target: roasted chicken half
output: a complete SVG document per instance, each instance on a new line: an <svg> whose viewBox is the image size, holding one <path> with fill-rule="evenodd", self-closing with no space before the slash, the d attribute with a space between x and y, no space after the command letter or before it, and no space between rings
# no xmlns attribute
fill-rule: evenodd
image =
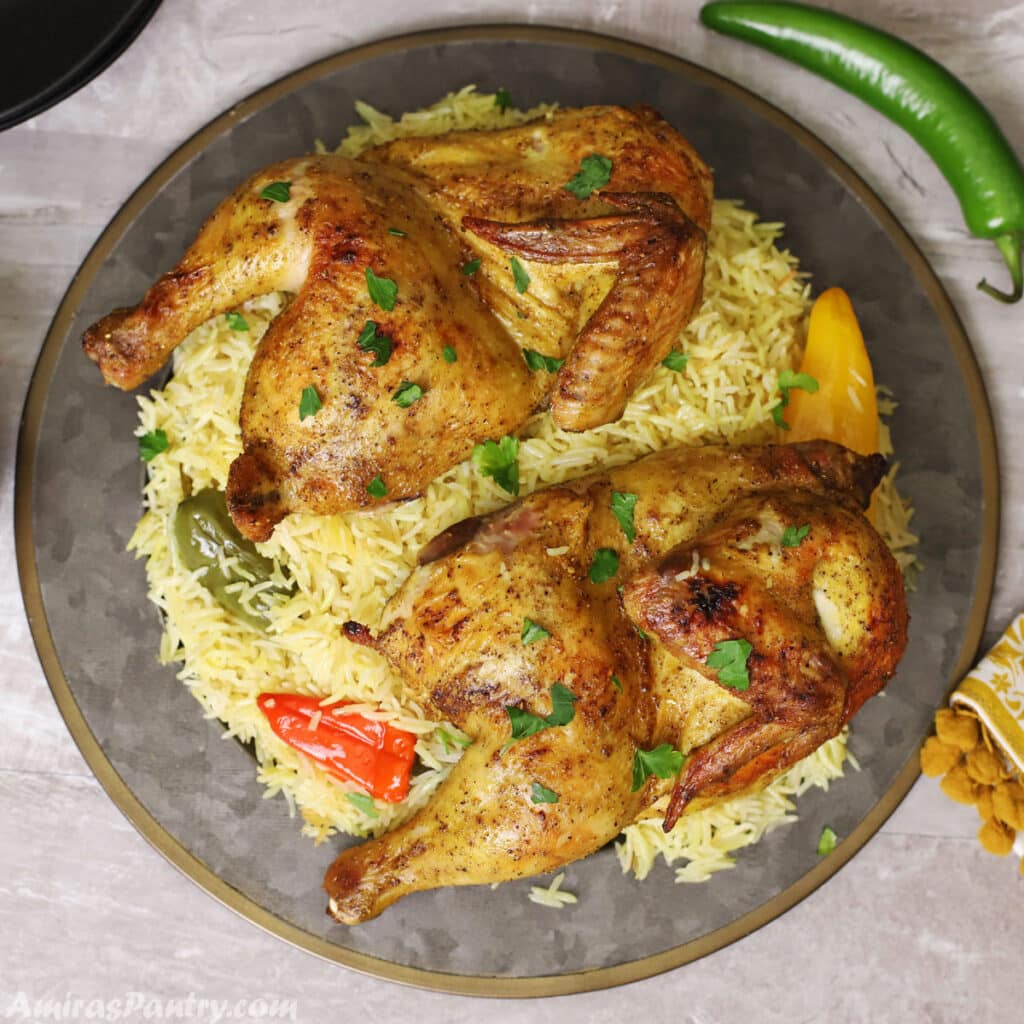
<svg viewBox="0 0 1024 1024"><path fill-rule="evenodd" d="M906 643L907 613L901 573L862 511L884 468L881 456L863 457L825 441L797 445L667 450L621 468L535 493L495 514L456 525L423 549L420 566L390 601L375 635L362 623L345 624L348 638L378 650L402 679L407 698L465 730L475 740L426 808L392 832L341 853L325 879L331 913L345 924L368 920L407 893L439 886L496 882L549 871L595 851L671 791L665 829L689 808L766 781L828 740L893 673ZM688 755L679 777L634 783L634 757L666 744ZM716 646L749 643L745 666L748 688L707 663ZM632 543L611 509L614 494L635 496ZM512 726L525 712L541 729L515 740ZM548 634L527 644L522 634L527 618ZM535 802L536 792L557 794L554 802Z"/></svg>
<svg viewBox="0 0 1024 1024"><path fill-rule="evenodd" d="M240 413L243 453L232 466L226 490L231 515L244 535L260 541L292 510L326 514L366 507L378 501L366 488L379 475L390 500L416 495L437 475L468 456L475 442L515 432L535 410L549 403L557 424L576 431L618 418L630 394L672 347L700 297L711 196L711 173L685 140L652 110L594 107L560 112L517 128L392 142L353 160L337 156L310 156L273 165L246 181L216 209L178 265L155 283L137 307L114 311L85 332L83 345L108 382L127 389L143 383L193 328L259 294L283 289L296 296L263 337L249 371ZM610 178L584 200L565 188L588 156L610 161ZM532 372L523 358L527 349L556 362Z"/></svg>

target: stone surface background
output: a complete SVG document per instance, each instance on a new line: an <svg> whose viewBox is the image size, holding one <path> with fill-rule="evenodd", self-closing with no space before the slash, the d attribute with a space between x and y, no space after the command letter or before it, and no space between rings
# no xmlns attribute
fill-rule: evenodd
<svg viewBox="0 0 1024 1024"><path fill-rule="evenodd" d="M1018 951L1024 939L1016 865L984 854L975 842L975 812L949 804L930 780L922 780L882 830L838 875L788 914L733 946L674 972L620 989L540 1001L502 1003L409 990L324 963L275 939L214 902L161 858L125 821L91 776L60 719L36 660L17 587L11 518L16 427L31 370L53 311L90 245L135 186L186 137L232 103L296 67L358 43L413 29L472 22L533 22L591 29L661 47L734 79L787 110L841 154L875 188L916 239L942 279L972 339L993 403L1002 461L1003 527L996 591L987 626L994 637L1024 602L1024 473L1021 360L1024 307L1003 308L974 290L980 276L1005 281L993 246L967 236L955 199L929 160L901 131L844 93L776 60L704 31L692 2L587 3L582 0L530 3L395 0L390 6L316 0L274 5L267 0L168 0L126 54L86 88L57 107L0 136L0 517L0 680L0 1016L30 1020L35 1000L140 1000L136 992L160 1000L224 1000L237 1013L242 999L292 999L299 1021L319 1021L337 1013L382 1021L408 1020L611 1021L633 1014L698 1024L739 1021L942 1021L1015 1019L1024 994ZM881 3L834 4L894 31L925 49L963 78L991 108L1019 153L1024 151L1024 6L999 0Z"/></svg>

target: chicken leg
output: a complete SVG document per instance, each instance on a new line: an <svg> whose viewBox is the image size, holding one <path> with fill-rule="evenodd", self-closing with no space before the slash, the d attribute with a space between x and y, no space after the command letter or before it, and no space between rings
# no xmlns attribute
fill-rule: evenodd
<svg viewBox="0 0 1024 1024"><path fill-rule="evenodd" d="M457 725L475 740L426 808L395 830L346 852L332 865L326 881L333 916L349 923L367 919L410 892L445 885L508 880L547 871L592 852L613 837L640 809L644 796L631 791L632 740L650 731L639 690L645 671L639 636L619 637L619 611L615 591L595 596L579 585L576 572L553 574L547 549L568 543L573 553L585 549L589 498L557 489L546 493L542 517L530 504L481 522L471 541L451 556L419 568L389 608L392 616L403 610L407 595L415 595L409 614L395 619L374 639L360 624L347 624L348 638L377 648L402 674L407 696ZM509 707L544 718L552 715L555 682L572 694L573 710L569 722L510 743ZM524 644L521 634L525 618L550 626L551 635L539 642Z"/></svg>
<svg viewBox="0 0 1024 1024"><path fill-rule="evenodd" d="M309 160L276 163L243 185L217 207L177 266L160 278L136 307L116 309L88 329L82 341L86 354L98 364L106 381L126 390L139 386L165 363L172 350L197 326L255 297L276 291L298 292L307 277L315 242L311 234L295 225L296 216L309 190L294 187L289 201L281 204L261 197L262 189L276 181L298 179L314 170Z"/></svg>

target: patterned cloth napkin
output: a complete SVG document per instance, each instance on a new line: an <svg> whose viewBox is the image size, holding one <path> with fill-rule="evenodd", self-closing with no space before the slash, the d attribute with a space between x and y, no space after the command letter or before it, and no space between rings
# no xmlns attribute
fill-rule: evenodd
<svg viewBox="0 0 1024 1024"><path fill-rule="evenodd" d="M1024 612L1015 619L999 641L967 676L953 694L950 700L951 705L970 708L977 715L992 738L1006 756L1015 763L1018 771L1024 774Z"/></svg>

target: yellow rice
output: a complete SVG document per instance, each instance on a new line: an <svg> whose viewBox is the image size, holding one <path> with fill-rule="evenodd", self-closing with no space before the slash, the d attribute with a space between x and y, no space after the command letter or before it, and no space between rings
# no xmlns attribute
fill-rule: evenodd
<svg viewBox="0 0 1024 1024"><path fill-rule="evenodd" d="M279 794L304 818L303 833L319 843L338 831L363 835L390 829L425 804L462 752L458 729L426 719L419 707L402 699L401 686L376 653L345 641L338 625L349 618L375 625L386 602L412 569L419 547L451 523L504 505L508 496L466 461L432 482L423 497L394 507L330 517L290 516L262 548L298 583L295 595L275 610L266 635L227 615L177 559L167 536L170 517L183 497L182 473L198 488L225 485L229 464L241 450L238 415L244 379L254 348L287 297L270 294L242 307L250 332L232 332L223 316L198 328L174 354L174 375L166 387L140 399L139 435L162 428L171 446L151 463L143 516L128 546L146 560L151 599L166 617L159 659L180 665L179 676L209 716L224 723L224 735L254 742L265 798ZM779 370L798 364L809 305L809 286L793 255L775 245L783 226L762 222L736 202L719 200L714 206L703 304L680 340L689 360L682 373L660 368L636 394L619 421L579 435L557 430L546 413L535 416L523 430L519 469L523 493L674 445L771 440ZM356 702L355 708L417 734L417 753L426 770L414 778L409 798L402 805L376 804L376 818L349 802L347 786L318 769L273 734L255 701L264 690L291 691ZM832 740L763 791L689 815L666 837L656 816L627 828L617 851L623 867L643 879L658 856L687 863L676 871L678 881L699 881L732 864L731 854L795 817L793 799L810 786L828 787L849 758L844 736ZM353 156L369 145L412 134L435 134L457 127L503 128L554 108L500 111L493 98L468 87L427 109L393 120L363 104L356 106L365 123L350 130L339 151ZM908 509L895 493L890 476L882 487L879 520L905 566L913 561ZM560 877L548 890L537 886L532 898L556 907L571 901L559 888ZM257 588L242 584L243 596L250 599Z"/></svg>
<svg viewBox="0 0 1024 1024"><path fill-rule="evenodd" d="M560 888L565 878L565 872L558 872L548 886L532 885L528 893L528 899L536 904L554 909L561 909L568 905L576 904L579 900L576 895Z"/></svg>

